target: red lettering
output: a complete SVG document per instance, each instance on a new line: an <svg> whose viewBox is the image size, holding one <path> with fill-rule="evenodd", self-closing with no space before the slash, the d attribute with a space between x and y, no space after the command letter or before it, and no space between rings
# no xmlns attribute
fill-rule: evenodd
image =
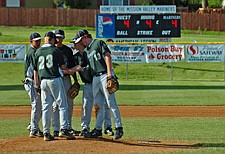
<svg viewBox="0 0 225 154"><path fill-rule="evenodd" d="M169 59L181 60L182 59L182 55L167 55L157 54L157 59L160 60L171 60Z"/></svg>
<svg viewBox="0 0 225 154"><path fill-rule="evenodd" d="M152 28L152 20L146 20L146 25L147 25L150 27L148 28Z"/></svg>
<svg viewBox="0 0 225 154"><path fill-rule="evenodd" d="M177 47L175 46L171 46L171 52L178 52L182 53L182 48Z"/></svg>
<svg viewBox="0 0 225 154"><path fill-rule="evenodd" d="M177 20L173 20L171 21L172 25L174 25L175 28L179 27L178 26L178 21Z"/></svg>
<svg viewBox="0 0 225 154"><path fill-rule="evenodd" d="M130 28L130 20L124 20L124 25L128 28Z"/></svg>
<svg viewBox="0 0 225 154"><path fill-rule="evenodd" d="M151 49L151 46L147 46L147 51L148 53Z"/></svg>

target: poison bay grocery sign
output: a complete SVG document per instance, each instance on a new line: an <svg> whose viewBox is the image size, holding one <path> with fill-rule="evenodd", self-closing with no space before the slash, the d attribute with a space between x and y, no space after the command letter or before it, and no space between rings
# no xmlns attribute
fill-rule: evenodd
<svg viewBox="0 0 225 154"><path fill-rule="evenodd" d="M147 45L146 56L146 61L147 63L156 62L177 62L184 61L185 56L184 55L184 45L168 44L153 44L151 45Z"/></svg>

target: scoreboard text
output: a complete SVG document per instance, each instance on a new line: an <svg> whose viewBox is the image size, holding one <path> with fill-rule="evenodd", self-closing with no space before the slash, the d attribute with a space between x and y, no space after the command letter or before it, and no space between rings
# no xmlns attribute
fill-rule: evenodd
<svg viewBox="0 0 225 154"><path fill-rule="evenodd" d="M181 35L181 28L180 21L181 17L180 14L116 14L98 14L96 17L96 37L101 38L146 38L153 37L151 38L164 37L180 37Z"/></svg>

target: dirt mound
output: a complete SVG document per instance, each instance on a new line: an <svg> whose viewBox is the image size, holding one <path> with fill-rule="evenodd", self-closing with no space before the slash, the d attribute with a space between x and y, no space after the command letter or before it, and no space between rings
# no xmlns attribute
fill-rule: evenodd
<svg viewBox="0 0 225 154"><path fill-rule="evenodd" d="M42 140L44 138L34 138L24 137L15 138L5 139L0 140L0 152L44 152L73 153L123 153L146 152L155 152L183 150L192 148L197 148L195 145L182 143L170 142L163 141L147 140L143 141L127 140L117 140L110 138L106 137L99 139L85 139L81 137L77 137L76 140L68 140L61 138L56 138L56 140L47 142Z"/></svg>
<svg viewBox="0 0 225 154"><path fill-rule="evenodd" d="M75 140L67 140L60 138L56 138L56 140L48 142L43 141L43 138L31 138L27 137L23 137L4 139L0 139L0 152L37 152L72 153L118 153L153 152L174 151L178 150L193 149L198 148L198 146L193 144L170 141L146 140L142 141L132 140L124 140L123 138L120 140L115 140L111 138L105 136L101 139L86 139L79 137ZM121 116L124 117L184 117L225 117L225 106L120 106ZM30 106L0 106L0 118L25 118L30 117ZM81 113L81 106L74 106L74 116L80 117Z"/></svg>

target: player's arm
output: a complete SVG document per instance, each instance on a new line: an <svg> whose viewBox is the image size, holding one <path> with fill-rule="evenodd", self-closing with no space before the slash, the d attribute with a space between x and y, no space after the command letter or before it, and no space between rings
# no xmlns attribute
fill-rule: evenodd
<svg viewBox="0 0 225 154"><path fill-rule="evenodd" d="M105 52L104 55L105 55L105 59L107 70L107 76L110 77L112 76L112 63L111 54L109 52Z"/></svg>
<svg viewBox="0 0 225 154"><path fill-rule="evenodd" d="M107 75L109 78L112 77L112 62L111 53L107 45L104 41L100 41L101 50L104 55L106 66L107 71Z"/></svg>
<svg viewBox="0 0 225 154"><path fill-rule="evenodd" d="M34 55L33 61L34 73L33 71L34 75L33 73L34 77L34 85L35 87L39 87L39 83L40 85L39 80L38 73L38 69L37 64L38 66L37 61L38 57L37 59Z"/></svg>
<svg viewBox="0 0 225 154"><path fill-rule="evenodd" d="M75 66L69 69L62 69L63 73L65 74L74 75L74 73L82 70L83 69L80 65L76 65L78 66Z"/></svg>
<svg viewBox="0 0 225 154"><path fill-rule="evenodd" d="M34 85L35 87L39 87L38 73L38 71L34 70Z"/></svg>
<svg viewBox="0 0 225 154"><path fill-rule="evenodd" d="M41 90L38 76L38 71L34 70L34 87L38 95L41 95Z"/></svg>

